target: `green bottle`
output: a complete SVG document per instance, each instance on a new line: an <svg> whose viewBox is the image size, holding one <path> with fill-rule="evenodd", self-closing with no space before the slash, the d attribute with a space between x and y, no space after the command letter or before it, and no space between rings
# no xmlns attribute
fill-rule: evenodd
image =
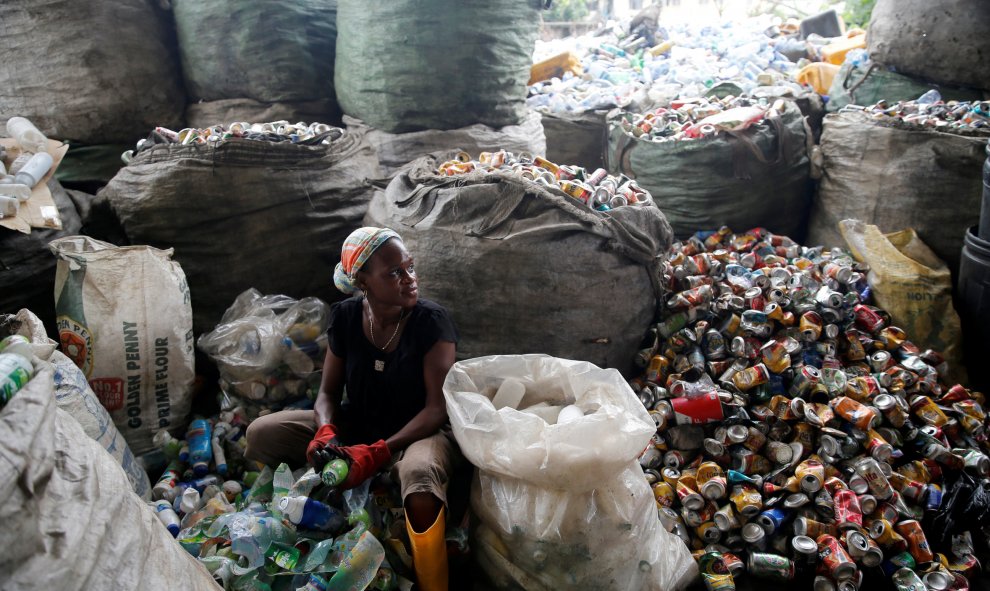
<svg viewBox="0 0 990 591"><path fill-rule="evenodd" d="M327 463L324 467L321 473L322 480L327 486L334 487L338 486L346 480L349 472L349 467L347 463L344 459L338 458Z"/></svg>

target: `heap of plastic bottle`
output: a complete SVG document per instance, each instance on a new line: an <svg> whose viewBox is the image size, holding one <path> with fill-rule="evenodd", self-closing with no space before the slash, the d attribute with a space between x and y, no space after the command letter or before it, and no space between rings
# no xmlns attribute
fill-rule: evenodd
<svg viewBox="0 0 990 591"><path fill-rule="evenodd" d="M939 91L932 89L915 100L892 103L883 100L866 108L853 105L846 105L841 111L851 111L864 110L878 120L886 122L895 122L933 128L943 131L951 131L986 130L990 129L990 101L943 101Z"/></svg>
<svg viewBox="0 0 990 591"><path fill-rule="evenodd" d="M692 548L710 589L731 590L738 576L790 580L799 578L819 591L860 589L864 581L887 576L901 589L966 589L981 567L974 555L973 536L982 534L988 524L990 492L984 395L959 385L948 387L939 379L947 370L938 352L919 349L884 311L872 306L864 268L839 249L808 248L759 228L738 235L726 229L701 233L674 245L662 277L669 291L665 314L647 337L653 343L637 356L646 373L630 383L659 426L653 444L640 459L655 494L662 523Z"/></svg>
<svg viewBox="0 0 990 591"><path fill-rule="evenodd" d="M773 39L766 34L770 23L764 19L757 19L744 23L728 23L722 26L683 25L658 32L653 46L649 46L643 37L628 34L618 26L612 26L605 31L539 47L536 55L545 57L568 50L581 56L583 75L572 74L531 85L527 102L531 108L552 113L580 112L626 105L640 92L654 101L660 97L701 96L718 83L731 81L745 91L791 79L797 65L776 51Z"/></svg>
<svg viewBox="0 0 990 591"><path fill-rule="evenodd" d="M185 440L176 440L163 430L156 439L170 463L153 488L153 507L161 522L188 552L199 559L224 589L272 589L278 580L283 588L314 590L331 589L372 589L382 591L398 588L401 578L387 558L384 544L390 546L390 555L403 561L397 572L407 573L407 556L392 532L404 529L396 518L402 511L396 488L382 478L342 493L336 488L348 475L345 460L334 460L318 472L311 468L293 473L286 465L262 469L244 458L246 418L239 407L211 419L195 419L190 425Z"/></svg>
<svg viewBox="0 0 990 591"><path fill-rule="evenodd" d="M149 135L136 143L135 149L124 152L122 159L126 164L137 153L160 144L198 145L217 146L230 140L245 140L262 141L275 143L288 142L305 145L328 145L344 135L345 130L323 123L316 122L308 123L303 122L291 123L284 120L262 123L237 122L217 125L205 128L187 128L177 131L162 127L156 127Z"/></svg>
<svg viewBox="0 0 990 591"><path fill-rule="evenodd" d="M618 120L620 128L627 134L635 138L656 143L691 140L709 137L726 130L739 130L763 121L769 110L757 100L743 97L726 97L725 99L705 98L672 101L669 106L654 109L642 114L622 113ZM782 109L782 105L778 104L773 108Z"/></svg>
<svg viewBox="0 0 990 591"><path fill-rule="evenodd" d="M652 204L652 196L634 181L622 175L613 176L601 168L589 173L585 168L574 165L559 165L543 158L526 153L516 154L503 150L495 152L481 152L477 160L472 160L470 155L465 152L458 153L455 159L441 163L435 173L444 176L462 175L477 171L508 173L540 184L546 187L559 190L589 207L601 211L623 206L639 206Z"/></svg>

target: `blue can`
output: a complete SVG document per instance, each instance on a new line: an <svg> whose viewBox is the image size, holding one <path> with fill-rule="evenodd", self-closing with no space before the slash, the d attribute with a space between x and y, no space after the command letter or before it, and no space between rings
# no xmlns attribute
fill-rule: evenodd
<svg viewBox="0 0 990 591"><path fill-rule="evenodd" d="M940 487L934 484L929 484L925 487L927 492L925 503L925 508L930 511L938 510L942 503L943 493Z"/></svg>
<svg viewBox="0 0 990 591"><path fill-rule="evenodd" d="M757 518L757 522L765 531L768 536L772 535L775 532L780 531L784 524L790 517L790 513L782 507L774 507L759 514Z"/></svg>

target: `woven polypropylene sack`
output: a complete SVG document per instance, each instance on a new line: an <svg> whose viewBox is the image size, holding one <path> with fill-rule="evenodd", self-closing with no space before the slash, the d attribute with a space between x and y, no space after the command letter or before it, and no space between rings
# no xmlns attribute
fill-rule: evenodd
<svg viewBox="0 0 990 591"><path fill-rule="evenodd" d="M191 306L185 277L179 265L171 260L172 252L144 246L119 247L84 236L70 236L53 241L49 246L58 259L55 282L57 324L61 349L82 371L92 388L135 454L142 455L154 450L153 437L158 431L166 429L178 434L184 431L192 401L192 385L195 374Z"/></svg>
<svg viewBox="0 0 990 591"><path fill-rule="evenodd" d="M148 0L4 0L0 5L0 28L4 41L4 59L0 60L0 86L5 90L0 106L0 125L13 116L26 116L50 137L92 144L134 141L153 126L181 127L185 99L169 15Z"/></svg>
<svg viewBox="0 0 990 591"><path fill-rule="evenodd" d="M238 295L248 288L300 298L313 295L329 302L341 296L332 286L332 273L345 237L360 225L373 191L367 181L381 176L370 147L359 134L347 133L329 145L314 146L247 140L229 140L217 146L160 145L139 153L102 191L117 214L130 242L175 249L175 258L185 270L193 299L194 329L197 335L212 330Z"/></svg>
<svg viewBox="0 0 990 591"><path fill-rule="evenodd" d="M174 540L150 507L135 494L119 464L96 443L71 416L56 406L54 368L48 363L35 358L35 375L0 411L0 461L5 477L0 484L0 518L6 526L0 530L0 543L6 549L0 558L0 589L37 590L61 589L68 591L102 589L115 591L178 588L196 591L218 588L205 568Z"/></svg>
<svg viewBox="0 0 990 591"><path fill-rule="evenodd" d="M431 129L452 129L479 123L497 128L518 124L525 115L526 89L541 17L539 7L543 2L530 0L340 0L338 10L338 35L336 53L335 88L343 112L375 128L394 133Z"/></svg>
<svg viewBox="0 0 990 591"><path fill-rule="evenodd" d="M456 177L439 177L434 172L440 160L432 156L418 160L374 197L365 218L366 225L391 227L400 234L416 262L422 295L443 305L451 312L459 329L458 357L465 358L496 354L546 353L631 372L633 359L656 311L659 288L657 271L673 237L662 212L649 206L623 206L604 213L592 210L562 192L510 174L478 172Z"/></svg>
<svg viewBox="0 0 990 591"><path fill-rule="evenodd" d="M678 238L685 238L700 230L710 230L725 226L736 228L764 227L777 234L788 235L800 241L805 234L812 189L808 152L809 132L798 107L788 101L782 113L735 135L720 133L713 137L697 140L656 143L634 138L622 130L617 122L611 122L609 132L608 164L610 172L627 174L651 193L656 204L665 214Z"/></svg>
<svg viewBox="0 0 990 591"><path fill-rule="evenodd" d="M990 133L967 136L908 125L899 126L887 125L859 112L829 114L825 120L820 146L823 159L822 176L810 217L808 242L816 245L845 246L837 224L844 219L855 219L878 226L885 233L911 228L954 272L958 269L964 234L969 227L978 223L981 205L982 165L986 157L984 150ZM951 195L951 205L945 200Z"/></svg>
<svg viewBox="0 0 990 591"><path fill-rule="evenodd" d="M325 100L334 98L333 83L334 57L337 33L336 18L337 0L268 0L253 2L238 0L172 0L185 82L191 101L230 99L251 99L267 103Z"/></svg>
<svg viewBox="0 0 990 591"><path fill-rule="evenodd" d="M894 67L898 72L942 83L990 90L990 72L985 65L990 59L990 6L983 0L877 0L872 13L868 39L871 58Z"/></svg>
<svg viewBox="0 0 990 591"><path fill-rule="evenodd" d="M151 487L147 473L136 459L127 443L114 424L112 419L89 385L81 369L71 360L58 350L56 342L48 338L46 331L39 318L27 309L21 309L14 318L18 324L17 333L30 339L35 357L52 364L55 370L54 376L55 388L54 394L58 407L73 417L80 425L88 436L99 444L123 469L134 492L144 500L150 500Z"/></svg>

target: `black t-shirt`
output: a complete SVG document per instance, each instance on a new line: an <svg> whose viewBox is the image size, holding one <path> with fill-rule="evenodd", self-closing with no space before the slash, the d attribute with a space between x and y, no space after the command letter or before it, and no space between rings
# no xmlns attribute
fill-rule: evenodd
<svg viewBox="0 0 990 591"><path fill-rule="evenodd" d="M423 365L425 355L438 340L456 343L458 339L456 328L446 309L432 301L420 299L412 309L395 350L387 353L372 345L363 332L362 321L364 296L356 296L332 305L328 333L330 350L345 361L345 375L346 399L341 409L345 413L347 439L346 443L370 443L394 435L425 407L426 393Z"/></svg>

